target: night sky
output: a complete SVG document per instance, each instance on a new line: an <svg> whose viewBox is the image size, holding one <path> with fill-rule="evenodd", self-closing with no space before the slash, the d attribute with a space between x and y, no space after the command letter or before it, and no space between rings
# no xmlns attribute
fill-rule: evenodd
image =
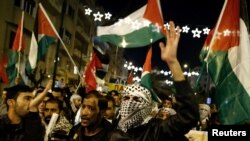
<svg viewBox="0 0 250 141"><path fill-rule="evenodd" d="M181 64L187 63L192 68L201 65L199 58L199 54L202 47L206 38L206 35L201 35L201 38L193 38L193 35L191 31L197 28L200 30L207 27L210 29L214 27L216 22L218 18L224 2L224 0L161 0L162 11L164 20L165 23L172 19L178 26L182 27L187 25L191 28L189 33L182 33L179 45L178 56ZM111 12L114 21L120 18L124 17L146 4L147 0L99 0L97 4L101 5L105 10ZM125 52L124 56L128 61L132 61L136 66L142 66L144 62L145 57L148 47L141 47L143 48L129 49L125 49ZM159 42L153 43L153 58L152 63L154 68L165 69L166 65L160 60L160 51L158 46ZM248 14L249 12L249 5L248 7Z"/></svg>

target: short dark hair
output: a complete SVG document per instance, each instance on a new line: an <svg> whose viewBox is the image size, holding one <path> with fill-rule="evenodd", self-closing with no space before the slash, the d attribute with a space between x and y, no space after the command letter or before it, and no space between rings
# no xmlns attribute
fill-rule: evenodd
<svg viewBox="0 0 250 141"><path fill-rule="evenodd" d="M111 95L113 91L115 96L119 96L119 92L116 90L112 90L108 93Z"/></svg>
<svg viewBox="0 0 250 141"><path fill-rule="evenodd" d="M58 87L56 87L51 90L53 91L58 92L62 92L60 93L63 94L63 89Z"/></svg>
<svg viewBox="0 0 250 141"><path fill-rule="evenodd" d="M59 111L63 110L63 102L53 97L54 98L50 98L45 102L45 106L47 103L57 103L59 108Z"/></svg>
<svg viewBox="0 0 250 141"><path fill-rule="evenodd" d="M32 92L33 90L32 88L26 85L17 85L10 87L6 89L7 92L5 100L6 105L8 106L7 101L7 100L11 99L15 99L16 100L20 93L23 92Z"/></svg>
<svg viewBox="0 0 250 141"><path fill-rule="evenodd" d="M91 91L84 95L82 100L94 97L98 99L98 106L101 112L102 111L106 111L108 106L108 102L106 98L99 93L98 91L94 90Z"/></svg>

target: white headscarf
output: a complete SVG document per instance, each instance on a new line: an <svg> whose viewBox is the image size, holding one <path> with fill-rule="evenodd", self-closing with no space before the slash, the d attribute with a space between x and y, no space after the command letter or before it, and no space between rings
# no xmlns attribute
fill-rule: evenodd
<svg viewBox="0 0 250 141"><path fill-rule="evenodd" d="M78 109L76 107L73 100L76 99L82 99L82 97L81 96L77 94L73 94L70 98L70 101L71 107L73 111L73 112L77 112Z"/></svg>

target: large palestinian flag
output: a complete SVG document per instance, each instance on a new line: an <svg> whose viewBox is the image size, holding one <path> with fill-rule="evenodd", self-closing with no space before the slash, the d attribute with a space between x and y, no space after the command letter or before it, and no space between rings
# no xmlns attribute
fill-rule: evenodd
<svg viewBox="0 0 250 141"><path fill-rule="evenodd" d="M132 13L123 19L120 19L119 21L112 25L108 26L101 26L97 27L97 35L100 39L102 41L109 42L119 47L129 48L130 47L142 47L150 44L164 37L164 33L163 20L162 16L160 3L159 0L148 0L148 3L136 11Z"/></svg>
<svg viewBox="0 0 250 141"><path fill-rule="evenodd" d="M250 53L250 48L249 35L247 25L248 20L246 20L247 14L245 1L241 0L225 0L225 3L216 26L212 34L209 35L205 43L205 45L201 53L201 55L205 56L205 62L207 63L208 71L210 75L216 86L215 101L218 108L219 116L221 123L226 125L231 124L238 124L242 123L247 120L250 120Z"/></svg>

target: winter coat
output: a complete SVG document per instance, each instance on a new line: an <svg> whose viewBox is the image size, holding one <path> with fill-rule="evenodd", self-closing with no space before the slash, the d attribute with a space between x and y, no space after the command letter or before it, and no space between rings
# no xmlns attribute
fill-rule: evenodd
<svg viewBox="0 0 250 141"><path fill-rule="evenodd" d="M121 131L121 130L116 129L112 131L108 137L108 141L180 141L187 140L187 138L185 138L185 134L189 132L189 130L196 126L199 119L198 103L187 81L182 81L178 82L175 82L175 86L176 92L175 96L177 101L175 111L176 109L176 115L171 116L167 119L166 120L162 120L154 118L149 121L148 123L132 129L129 129L126 133Z"/></svg>
<svg viewBox="0 0 250 141"><path fill-rule="evenodd" d="M0 119L0 141L43 141L44 139L45 132L45 128L41 122L41 119L38 112L30 112L22 121L20 124L11 124L11 122L7 114L1 116Z"/></svg>

